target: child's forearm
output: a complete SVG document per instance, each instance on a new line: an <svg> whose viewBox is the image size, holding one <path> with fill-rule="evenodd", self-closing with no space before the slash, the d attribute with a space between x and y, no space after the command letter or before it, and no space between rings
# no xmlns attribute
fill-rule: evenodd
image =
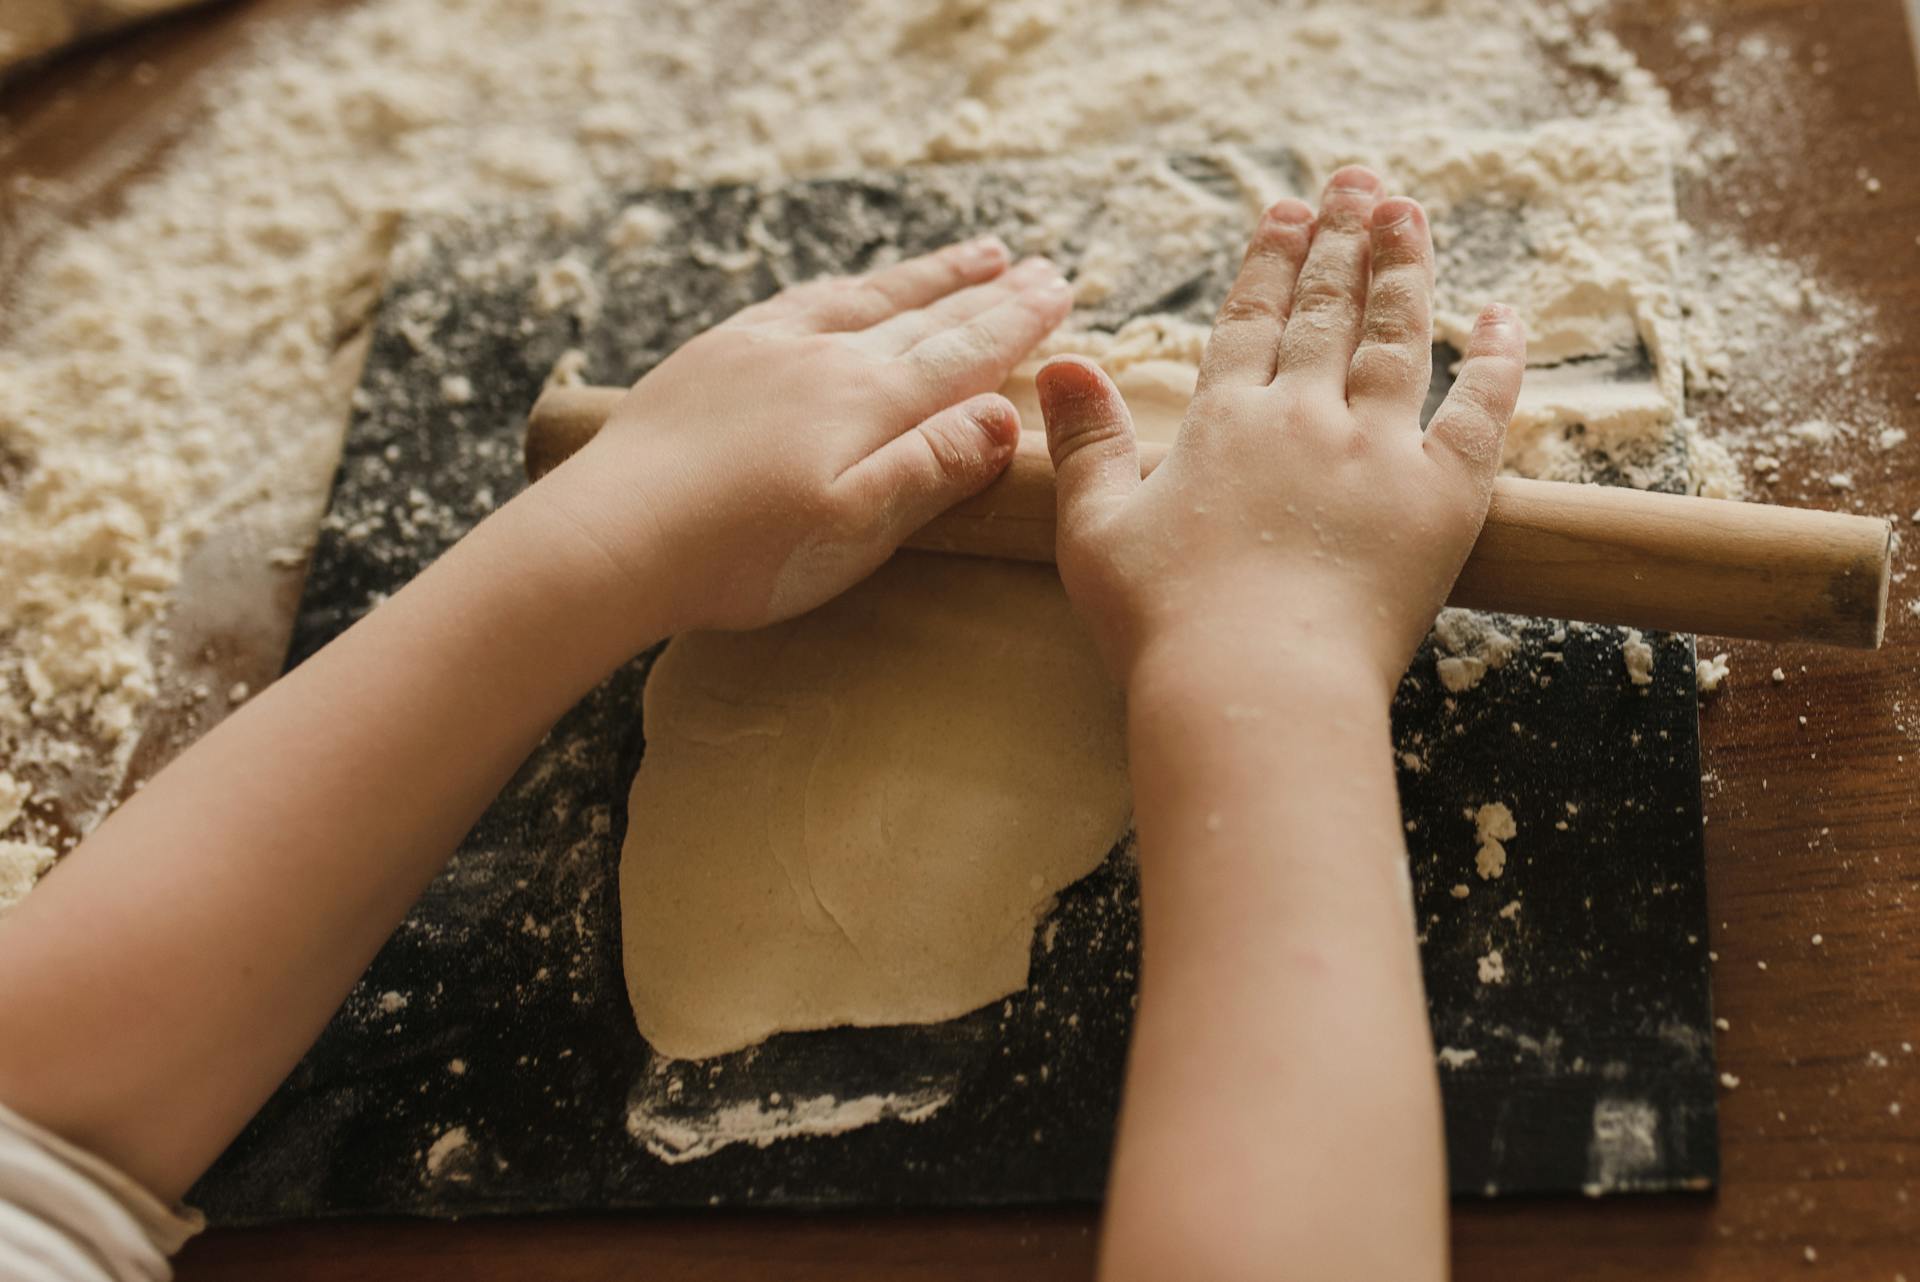
<svg viewBox="0 0 1920 1282"><path fill-rule="evenodd" d="M551 722L612 667L666 632L695 627L755 628L819 605L879 566L910 531L989 483L1011 457L1019 426L1016 408L992 390L1070 307L1071 291L1056 268L1040 258L1009 268L1006 246L989 238L781 292L685 345L640 381L593 444L487 522L407 588L184 754L72 853L0 930L0 1100L113 1161L163 1195L183 1191L292 1066L411 902Z"/></svg>
<svg viewBox="0 0 1920 1282"><path fill-rule="evenodd" d="M0 927L0 1100L101 1154L164 1195L178 1195L235 1134L303 1052L418 893L552 721L646 634L646 569L620 573L542 493L529 493L504 509L391 600L225 722L123 806Z"/></svg>
<svg viewBox="0 0 1920 1282"><path fill-rule="evenodd" d="M1445 1266L1445 1194L1441 1129L1388 734L1387 691L1371 667L1273 640L1263 646L1171 643L1141 662L1129 691L1130 744L1142 865L1144 927L1141 992L1103 1251L1105 1278L1441 1277Z"/></svg>

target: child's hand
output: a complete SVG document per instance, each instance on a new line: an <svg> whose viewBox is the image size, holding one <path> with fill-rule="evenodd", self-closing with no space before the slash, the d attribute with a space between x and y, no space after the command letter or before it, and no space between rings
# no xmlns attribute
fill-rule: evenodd
<svg viewBox="0 0 1920 1282"><path fill-rule="evenodd" d="M752 628L805 611L836 595L878 567L908 534L996 477L1010 457L1021 428L1015 406L994 392L1011 369L1070 310L1070 291L1055 266L1039 258L1009 268L1006 246L987 237L854 277L808 282L745 310L682 347L637 384L590 446L540 484L619 567L650 567L635 594L665 595L653 608L667 632L699 627Z"/></svg>
<svg viewBox="0 0 1920 1282"><path fill-rule="evenodd" d="M1059 571L1123 682L1156 649L1254 656L1298 664L1306 673L1354 666L1390 694L1448 591L1480 530L1524 366L1524 337L1510 309L1490 306L1479 319L1456 384L1424 434L1418 421L1430 378L1432 246L1424 211L1410 199L1383 199L1378 177L1353 166L1332 176L1319 218L1302 201L1283 200L1264 215L1218 319L1177 444L1163 465L1142 482L1128 410L1110 380L1092 363L1063 357L1041 370L1038 387L1059 482Z"/></svg>

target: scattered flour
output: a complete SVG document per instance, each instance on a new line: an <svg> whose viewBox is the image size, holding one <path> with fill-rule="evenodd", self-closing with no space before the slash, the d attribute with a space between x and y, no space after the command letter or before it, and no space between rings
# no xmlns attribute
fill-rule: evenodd
<svg viewBox="0 0 1920 1282"><path fill-rule="evenodd" d="M1442 610L1436 619L1433 631L1440 652L1436 654L1436 670L1443 687L1450 692L1459 693L1477 686L1488 671L1502 668L1518 647L1515 639L1497 627L1489 616L1462 609L1450 608Z"/></svg>
<svg viewBox="0 0 1920 1282"><path fill-rule="evenodd" d="M829 1094L783 1103L776 1094L768 1103L752 1100L706 1112L692 1113L647 1105L630 1107L626 1123L629 1134L664 1164L678 1164L704 1158L736 1143L765 1148L782 1140L839 1134L888 1120L915 1123L929 1119L951 1100L949 1093L935 1090L900 1094L873 1094L843 1101Z"/></svg>
<svg viewBox="0 0 1920 1282"><path fill-rule="evenodd" d="M1440 1048L1437 1054L1438 1062L1444 1067L1457 1070L1478 1059L1478 1051L1471 1049L1461 1049L1448 1046Z"/></svg>
<svg viewBox="0 0 1920 1282"><path fill-rule="evenodd" d="M21 819L32 796L31 788L16 779L7 771L0 771L0 833L4 833Z"/></svg>
<svg viewBox="0 0 1920 1282"><path fill-rule="evenodd" d="M44 843L4 835L23 828L28 806L33 798L32 789L9 772L0 769L0 912L19 901L53 862L56 852Z"/></svg>
<svg viewBox="0 0 1920 1282"><path fill-rule="evenodd" d="M24 898L40 876L50 868L56 856L52 848L43 844L10 839L0 839L0 912Z"/></svg>
<svg viewBox="0 0 1920 1282"><path fill-rule="evenodd" d="M1478 981L1482 984L1503 984L1507 978L1501 951L1493 948L1486 954L1477 959L1477 967Z"/></svg>
<svg viewBox="0 0 1920 1282"><path fill-rule="evenodd" d="M598 319L602 306L602 300L591 270L577 255L567 254L540 268L535 277L532 298L534 309L541 314L570 310L583 327L589 327Z"/></svg>
<svg viewBox="0 0 1920 1282"><path fill-rule="evenodd" d="M1505 870L1507 853L1503 843L1517 836L1517 825L1509 807L1503 802L1493 802L1481 806L1472 815L1476 830L1475 837L1478 847L1475 858L1476 871L1484 881L1501 877Z"/></svg>
<svg viewBox="0 0 1920 1282"><path fill-rule="evenodd" d="M1847 375L1873 345L1872 316L1778 246L1751 246L1733 223L1676 237L1666 182L1716 183L1725 159L1757 143L1798 165L1800 105L1817 84L1794 46L1763 41L1715 79L1712 109L1687 119L1608 33L1601 0L1354 1L1253 6L1226 0L1110 11L1094 0L867 0L835 6L663 0L641 21L601 0L384 0L273 28L208 85L207 107L165 159L111 207L72 219L75 196L43 182L9 192L18 253L0 346L0 760L44 802L0 834L1 905L110 808L166 671L156 660L182 563L210 530L243 530L291 574L314 535L357 373L357 349L395 227L403 216L514 202L563 224L620 190L1014 155L1081 155L1118 143L1194 152L1288 140L1319 170L1363 158L1436 208L1472 200L1523 205L1536 256L1516 296L1542 360L1602 351L1636 338L1654 355L1657 385L1604 398L1534 379L1510 439L1508 467L1538 476L1570 475L1594 448L1620 449L1676 430L1692 434L1696 489L1737 494L1746 480L1730 449L1841 455L1854 441L1897 446L1890 411ZM1441 246L1440 336L1458 340L1480 302L1475 266L1500 249L1464 236ZM592 320L602 304L567 259L545 265L530 303ZM613 222L605 252L644 257L664 228L637 209ZM1083 297L1124 266L1125 246L1087 247ZM1465 689L1499 663L1469 645L1440 674ZM1681 379L1713 408L1715 439L1679 415ZM65 0L8 6L0 30L23 33ZM1512 127L1537 128L1523 155L1510 155ZM416 326L423 359L435 359L429 315ZM1571 201L1599 179L1615 199ZM1828 426L1802 435L1782 425L1814 419ZM453 369L443 401L462 404Z"/></svg>
<svg viewBox="0 0 1920 1282"><path fill-rule="evenodd" d="M442 1132L425 1152L425 1172L429 1178L463 1182L472 1179L472 1156L471 1139L465 1126L455 1126Z"/></svg>
<svg viewBox="0 0 1920 1282"><path fill-rule="evenodd" d="M1636 1177L1659 1167L1661 1155L1660 1128L1661 1113L1647 1100L1603 1096L1595 1102L1589 1143L1588 1176L1582 1191L1591 1197L1632 1187Z"/></svg>

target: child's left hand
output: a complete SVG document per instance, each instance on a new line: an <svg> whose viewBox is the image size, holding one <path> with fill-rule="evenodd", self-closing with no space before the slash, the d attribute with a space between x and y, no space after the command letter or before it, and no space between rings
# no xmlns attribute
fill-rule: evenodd
<svg viewBox="0 0 1920 1282"><path fill-rule="evenodd" d="M702 628L750 629L812 609L869 574L914 530L996 478L1012 455L1020 427L1017 409L992 389L1071 309L1071 290L1051 262L1035 258L1009 268L1006 246L984 237L857 276L802 284L745 310L683 346L636 385L592 444L536 486L630 578L621 588L649 602L647 624L634 624L633 648L654 639L646 633Z"/></svg>

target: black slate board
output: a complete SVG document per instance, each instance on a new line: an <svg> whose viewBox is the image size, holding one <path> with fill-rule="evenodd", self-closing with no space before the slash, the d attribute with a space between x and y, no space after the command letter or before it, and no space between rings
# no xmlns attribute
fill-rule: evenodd
<svg viewBox="0 0 1920 1282"><path fill-rule="evenodd" d="M440 1216L553 1209L727 1205L798 1207L996 1205L1097 1199L1105 1172L1136 974L1137 878L1129 846L1065 893L1036 940L1030 989L943 1026L796 1033L705 1064L659 1062L633 1028L620 971L616 871L628 786L644 748L637 714L651 653L619 672L563 719L461 845L310 1054L191 1196L217 1224L377 1212ZM1520 650L1475 690L1449 697L1423 649L1393 707L1435 1045L1452 1050L1441 1068L1455 1194L1704 1189L1718 1170L1692 641L1657 636L1654 685L1625 683L1619 632L1506 619ZM1039 238L1065 266L1139 212L1056 164L934 169L765 188L742 186L635 196L667 217L653 245L616 252L606 242L613 206L557 226L549 214L500 214L412 228L401 239L289 659L312 654L519 488L522 417L560 353L578 346L595 382L636 378L680 342L785 282L989 229ZM1143 312L1209 316L1237 260L1240 212L1223 204L1214 225L1183 229L1190 253L1144 252L1112 294L1081 315L1109 328ZM791 1130L829 1095L840 1109L872 1095L881 1119L842 1134L708 1148L718 1109ZM599 312L539 314L528 305L535 270L570 251L598 283ZM1495 799L1510 805L1520 827L1501 881L1474 877L1472 808ZM1221 191L1227 175L1209 160L1137 158L1139 179ZM1300 166L1282 151L1261 158L1269 177L1298 188ZM1482 983L1478 959L1499 948L1506 981Z"/></svg>

